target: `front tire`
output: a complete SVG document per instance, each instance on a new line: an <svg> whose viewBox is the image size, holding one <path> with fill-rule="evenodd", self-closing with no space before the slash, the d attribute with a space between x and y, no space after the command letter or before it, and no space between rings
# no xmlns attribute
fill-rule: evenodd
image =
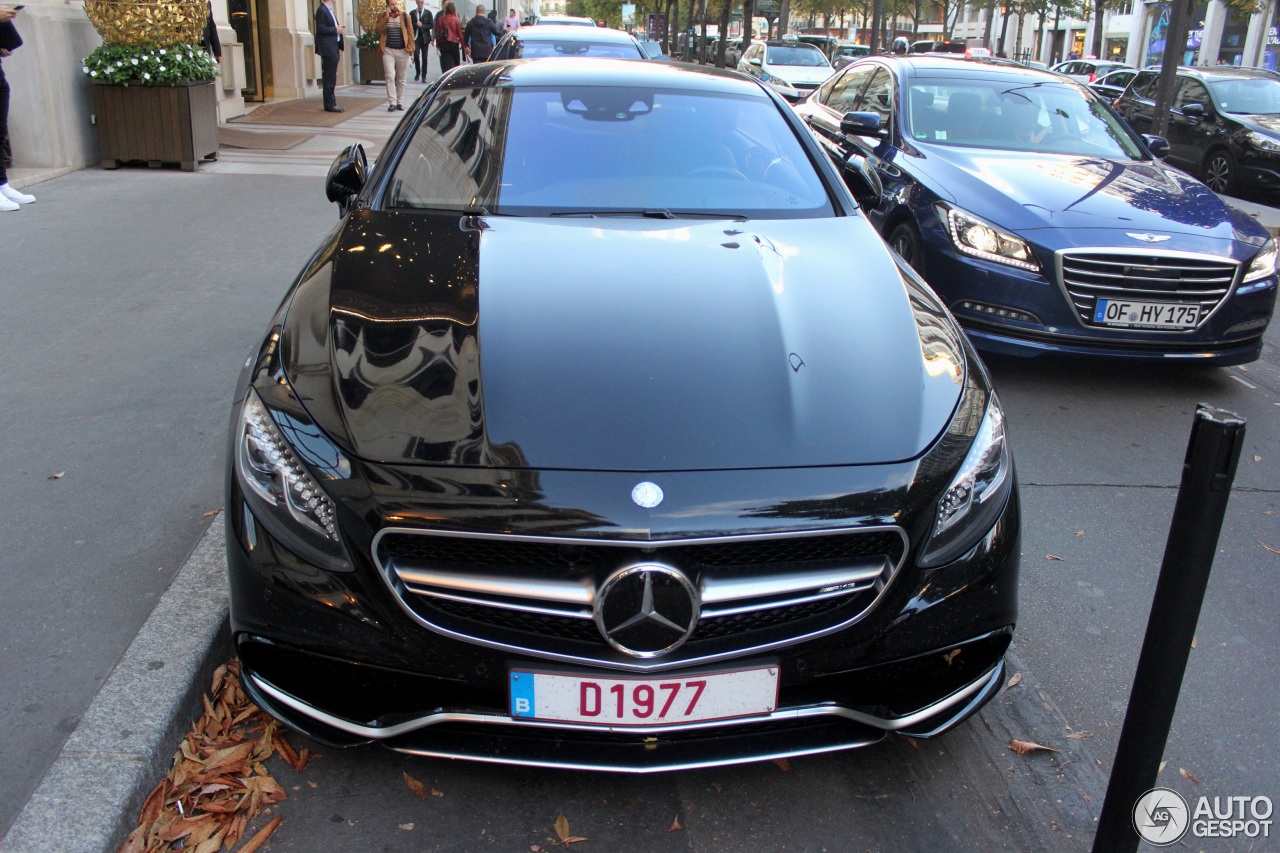
<svg viewBox="0 0 1280 853"><path fill-rule="evenodd" d="M1206 185L1216 193L1231 194L1236 188L1238 173L1234 159L1226 149L1215 149L1206 156L1202 169L1203 179Z"/></svg>
<svg viewBox="0 0 1280 853"><path fill-rule="evenodd" d="M922 277L924 277L922 241L918 231L911 222L901 222L892 229L888 241L891 248L910 266Z"/></svg>

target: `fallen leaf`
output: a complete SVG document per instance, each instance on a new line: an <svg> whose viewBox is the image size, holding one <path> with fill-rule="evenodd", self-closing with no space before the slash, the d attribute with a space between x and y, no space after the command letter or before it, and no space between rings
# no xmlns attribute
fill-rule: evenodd
<svg viewBox="0 0 1280 853"><path fill-rule="evenodd" d="M531 853L541 853L541 847L535 844L530 846Z"/></svg>
<svg viewBox="0 0 1280 853"><path fill-rule="evenodd" d="M1009 748L1019 754L1025 755L1038 750L1053 752L1059 752L1060 750L1042 745L1034 742L1015 739L1010 742Z"/></svg>
<svg viewBox="0 0 1280 853"><path fill-rule="evenodd" d="M1264 511L1263 515L1274 516L1278 513L1274 510L1267 510L1269 511Z"/></svg>
<svg viewBox="0 0 1280 853"><path fill-rule="evenodd" d="M1090 804L1093 802L1093 798L1087 793L1082 796L1086 804Z"/></svg>
<svg viewBox="0 0 1280 853"><path fill-rule="evenodd" d="M1078 731L1066 736L1071 739L1082 740L1086 738L1095 736L1093 732L1085 731Z"/></svg>
<svg viewBox="0 0 1280 853"><path fill-rule="evenodd" d="M1045 559L1051 561L1064 561L1064 558L1054 555L1050 554L1046 554Z"/></svg>
<svg viewBox="0 0 1280 853"><path fill-rule="evenodd" d="M1248 372L1248 370L1247 366L1242 365L1238 365L1237 368L1242 372Z"/></svg>
<svg viewBox="0 0 1280 853"><path fill-rule="evenodd" d="M903 736L903 738L913 749L919 750L920 748L919 744L917 740L911 737Z"/></svg>
<svg viewBox="0 0 1280 853"><path fill-rule="evenodd" d="M444 797L444 793L441 791L433 787L430 792L433 797Z"/></svg>
<svg viewBox="0 0 1280 853"><path fill-rule="evenodd" d="M1259 544L1267 550L1273 553L1280 554L1280 549L1277 549L1260 540L1259 539Z"/></svg>
<svg viewBox="0 0 1280 853"><path fill-rule="evenodd" d="M1085 531L1084 530L1080 530L1075 532L1075 536L1079 537L1083 537L1085 535Z"/></svg>
<svg viewBox="0 0 1280 853"><path fill-rule="evenodd" d="M1200 781L1189 771L1184 768L1179 768L1179 772L1182 776L1195 784L1199 785Z"/></svg>
<svg viewBox="0 0 1280 853"><path fill-rule="evenodd" d="M954 658L960 654L961 649L954 649L943 656L947 664L950 665Z"/></svg>
<svg viewBox="0 0 1280 853"><path fill-rule="evenodd" d="M308 780L308 783L311 788L314 789L318 788L318 784L314 781Z"/></svg>
<svg viewBox="0 0 1280 853"><path fill-rule="evenodd" d="M410 775L406 772L403 772L403 777L407 787L413 794L421 799L425 800L427 796L425 785L420 781Z"/></svg>
<svg viewBox="0 0 1280 853"><path fill-rule="evenodd" d="M276 816L264 828L254 835L252 839L241 848L237 853L255 853L271 836L282 821L281 816Z"/></svg>
<svg viewBox="0 0 1280 853"><path fill-rule="evenodd" d="M678 813L673 819L672 825L668 828L668 833L673 832L682 831L683 827L678 819Z"/></svg>
<svg viewBox="0 0 1280 853"><path fill-rule="evenodd" d="M399 829L408 831L414 829L414 823L403 823L398 825Z"/></svg>
<svg viewBox="0 0 1280 853"><path fill-rule="evenodd" d="M1191 648L1196 650L1198 643L1198 637L1194 636L1191 642Z"/></svg>
<svg viewBox="0 0 1280 853"><path fill-rule="evenodd" d="M1262 457L1259 455L1254 454L1253 460L1255 463L1260 462L1262 461Z"/></svg>
<svg viewBox="0 0 1280 853"><path fill-rule="evenodd" d="M202 517L211 517L216 515L222 510L220 509L204 512Z"/></svg>
<svg viewBox="0 0 1280 853"><path fill-rule="evenodd" d="M49 476L48 479L55 480L60 479L64 477L66 472L64 470Z"/></svg>
<svg viewBox="0 0 1280 853"><path fill-rule="evenodd" d="M558 843L567 846L575 843L589 840L588 838L576 836L571 834L568 820L563 813L560 813L554 824L555 831L559 839Z"/></svg>
<svg viewBox="0 0 1280 853"><path fill-rule="evenodd" d="M1005 689L1007 690L1015 686L1021 682L1022 676L1020 672L1012 676L1005 685Z"/></svg>
<svg viewBox="0 0 1280 853"><path fill-rule="evenodd" d="M788 760L784 758L773 759L773 763L784 773L791 772L791 767Z"/></svg>

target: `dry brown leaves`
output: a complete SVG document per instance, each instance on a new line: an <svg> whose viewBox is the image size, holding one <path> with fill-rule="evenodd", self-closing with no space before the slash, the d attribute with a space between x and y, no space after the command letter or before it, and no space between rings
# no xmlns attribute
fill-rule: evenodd
<svg viewBox="0 0 1280 853"><path fill-rule="evenodd" d="M1032 752L1037 751L1059 752L1060 750L1029 741L1014 739L1009 744L1010 749L1021 755L1026 755Z"/></svg>
<svg viewBox="0 0 1280 853"><path fill-rule="evenodd" d="M574 835L571 832L568 820L563 813L560 813L554 824L554 830L559 840L555 843L559 845L563 845L567 846L576 843L584 842L590 839Z"/></svg>
<svg viewBox="0 0 1280 853"><path fill-rule="evenodd" d="M263 765L275 753L299 773L310 759L309 749L295 752L274 720L270 720L245 696L238 679L239 662L235 658L215 671L210 692L203 697L204 713L191 728L176 754L169 774L151 791L141 809L138 824L119 848L119 853L167 853L176 847L192 853L215 853L221 849L231 850L240 842L251 822L267 807L287 798L285 792ZM255 853L279 826L281 819L278 815L239 849L239 853Z"/></svg>

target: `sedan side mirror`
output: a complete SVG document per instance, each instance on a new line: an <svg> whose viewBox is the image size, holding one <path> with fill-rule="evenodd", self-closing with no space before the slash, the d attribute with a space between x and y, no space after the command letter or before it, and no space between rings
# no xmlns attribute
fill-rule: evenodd
<svg viewBox="0 0 1280 853"><path fill-rule="evenodd" d="M1168 157L1170 150L1170 146L1167 140L1163 137L1151 135L1142 135L1144 140L1150 153L1155 157L1162 160Z"/></svg>
<svg viewBox="0 0 1280 853"><path fill-rule="evenodd" d="M869 112L850 112L845 114L841 121L840 128L841 132L847 135L874 136L879 136L881 132L881 122L879 113Z"/></svg>
<svg viewBox="0 0 1280 853"><path fill-rule="evenodd" d="M347 147L335 158L329 170L326 180L326 196L332 202L339 204L341 217L346 215L354 198L361 190L365 184L368 170L367 157L362 145L358 143Z"/></svg>
<svg viewBox="0 0 1280 853"><path fill-rule="evenodd" d="M758 67L762 66L762 61L759 57L754 57L747 60L747 62L751 65Z"/></svg>
<svg viewBox="0 0 1280 853"><path fill-rule="evenodd" d="M1191 103L1181 106L1181 112L1185 117L1195 119L1201 119L1205 117L1206 113L1206 109L1204 105L1199 103Z"/></svg>

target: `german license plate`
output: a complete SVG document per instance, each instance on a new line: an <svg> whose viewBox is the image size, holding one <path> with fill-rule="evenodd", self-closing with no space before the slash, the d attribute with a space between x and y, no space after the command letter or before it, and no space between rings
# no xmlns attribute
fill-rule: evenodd
<svg viewBox="0 0 1280 853"><path fill-rule="evenodd" d="M750 669L679 676L627 677L610 678L525 671L510 671L510 713L514 718L618 726L650 726L680 724L770 714L777 706L778 667L759 667Z"/></svg>
<svg viewBox="0 0 1280 853"><path fill-rule="evenodd" d="M1174 329L1190 329L1195 327L1199 314L1199 305L1107 299L1098 299L1093 322L1104 325L1131 328Z"/></svg>

